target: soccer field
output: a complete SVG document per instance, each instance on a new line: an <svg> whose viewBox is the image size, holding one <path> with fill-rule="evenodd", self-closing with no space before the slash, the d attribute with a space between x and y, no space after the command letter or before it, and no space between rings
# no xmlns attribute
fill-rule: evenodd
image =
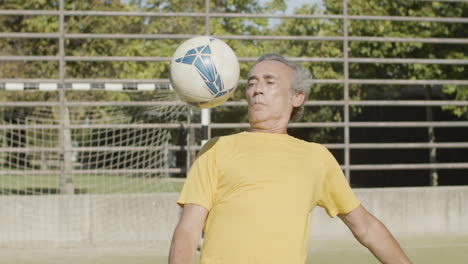
<svg viewBox="0 0 468 264"><path fill-rule="evenodd" d="M179 192L182 188L184 181L170 178L148 177L134 177L123 175L75 175L73 179L75 190L81 193L93 194L124 193L149 193L172 192ZM3 192L7 193L12 192L30 194L46 194L58 192L58 188L60 179L58 175L29 175L26 173L23 175L0 175L0 194Z"/></svg>
<svg viewBox="0 0 468 264"><path fill-rule="evenodd" d="M103 249L104 248L82 249L84 248L77 249L67 248L69 249L0 249L0 263L31 264L57 264L61 263L74 264L122 264L126 263L139 264L160 264L167 263L167 256L163 256L153 249L123 248ZM398 239L414 263L437 264L441 263L460 264L465 263L468 258L468 236L458 237L427 237L407 239ZM311 242L315 247L309 255L307 264L339 264L344 263L348 264L379 263L367 250L354 241L321 241L315 240Z"/></svg>
<svg viewBox="0 0 468 264"><path fill-rule="evenodd" d="M432 237L402 238L398 239L401 245L410 258L415 263L434 263L445 263L456 264L467 263L468 255L468 236L453 237L448 236L444 237ZM370 252L356 241L312 241L316 248L309 254L307 264L324 263L334 264L343 263L351 264L366 263L380 263Z"/></svg>

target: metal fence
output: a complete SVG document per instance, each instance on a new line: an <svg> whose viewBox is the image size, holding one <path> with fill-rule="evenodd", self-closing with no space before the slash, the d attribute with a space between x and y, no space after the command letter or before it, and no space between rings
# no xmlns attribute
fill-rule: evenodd
<svg viewBox="0 0 468 264"><path fill-rule="evenodd" d="M59 77L55 79L0 79L0 88L11 90L35 89L40 90L57 90L60 95L60 101L56 103L44 102L0 102L0 107L13 106L29 107L31 106L52 105L62 108L60 125L48 125L54 128L75 129L91 126L65 124L65 108L74 106L113 105L142 106L155 104L155 102L66 102L65 97L65 90L97 89L112 90L151 90L169 86L169 79L79 79L67 78L65 68L67 63L79 61L104 62L125 61L168 62L170 57L80 56L66 56L64 41L72 39L185 39L195 36L190 34L85 34L66 33L65 28L65 17L80 16L109 16L182 17L205 18L205 35L211 35L210 19L226 17L235 18L310 19L332 19L341 20L343 24L343 36L272 36L218 35L217 38L228 40L293 40L316 41L337 41L343 43L343 58L303 57L289 58L298 62L325 62L342 63L345 76L341 79L314 79L311 84L343 84L343 100L306 101L306 106L333 106L342 108L344 118L342 122L299 122L290 124L290 128L319 128L330 127L343 129L344 139L342 143L325 144L331 149L343 149L344 156L342 167L349 180L352 171L359 171L435 169L468 169L468 161L463 162L403 164L351 164L351 151L362 149L446 149L468 148L468 142L446 142L442 143L430 142L408 143L353 143L350 139L350 129L355 128L382 128L386 127L431 128L445 127L468 128L468 121L357 122L350 120L350 109L354 106L406 106L423 107L446 106L468 106L468 101L440 100L377 100L355 101L350 98L350 84L393 85L468 85L468 80L412 80L390 79L351 79L349 69L350 63L416 64L429 64L468 65L468 59L394 58L354 58L349 56L350 42L356 41L449 44L468 44L468 38L439 38L350 36L348 29L350 21L374 21L378 20L395 21L418 21L448 23L468 23L468 18L452 17L425 17L348 15L348 0L343 0L343 13L331 15L325 14L267 14L221 13L212 12L210 8L210 0L205 0L205 12L164 13L160 12L116 11L72 11L64 9L64 0L60 0L58 10L0 10L0 16L19 15L30 16L45 15L58 17L59 25L59 33L18 33L0 32L0 38L51 39L58 40L59 52L54 56L0 56L0 61L56 61L59 65ZM236 128L248 128L248 123L209 123L209 130ZM163 124L139 124L134 126L150 128L158 127L171 128L180 128L180 123L167 123ZM245 106L246 102L238 101L224 103L226 107ZM253 62L257 58L249 57L240 57L240 62ZM0 151L25 151L24 149L0 147ZM3 129L26 127L19 125L2 126ZM170 172L183 172L183 168L171 168ZM190 124L190 127L201 128L201 124ZM161 104L171 104L171 102L161 102ZM61 151L69 151L62 146ZM84 150L77 147L73 151ZM171 146L173 150L181 147ZM105 125L93 125L98 128Z"/></svg>

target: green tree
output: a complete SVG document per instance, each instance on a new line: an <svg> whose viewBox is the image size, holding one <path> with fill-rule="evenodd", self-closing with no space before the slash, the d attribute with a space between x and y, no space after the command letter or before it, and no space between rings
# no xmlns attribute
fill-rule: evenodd
<svg viewBox="0 0 468 264"><path fill-rule="evenodd" d="M416 38L466 38L468 34L468 29L464 23L448 23L417 21L352 21L348 29L351 36L405 37ZM363 42L355 41L350 43L350 57L377 58L416 58L439 59L468 59L468 46L461 44L450 44L379 42ZM349 15L401 16L442 17L468 17L468 4L464 2L443 2L407 1L376 1L350 0L349 5ZM468 71L467 65L421 64L362 64L356 63L350 65L351 78L399 79L422 80L429 80L466 79ZM399 90L400 86L379 85L379 87L374 87L367 92L367 96L373 98L392 99L400 96ZM441 89L446 95L447 99L465 100L468 96L466 87L445 85ZM450 108L458 116L462 115L462 108ZM358 91L362 94L360 87Z"/></svg>

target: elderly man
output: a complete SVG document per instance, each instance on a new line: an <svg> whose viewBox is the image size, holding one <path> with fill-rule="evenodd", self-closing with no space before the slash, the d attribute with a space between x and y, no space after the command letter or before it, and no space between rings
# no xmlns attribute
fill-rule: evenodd
<svg viewBox="0 0 468 264"><path fill-rule="evenodd" d="M184 264L195 263L197 244L204 229L204 239L200 264L302 264L306 261L311 211L317 205L323 207L331 217L339 216L350 229L359 242L366 246L382 263L411 263L391 234L382 223L364 209L350 188L337 161L327 149L319 144L306 142L287 135L288 122L301 115L303 104L309 93L309 87L306 81L310 78L308 71L276 54L268 54L261 57L251 69L248 80L247 96L250 131L213 139L205 145L192 166L178 201L183 208L183 213L174 234L169 259L169 264Z"/></svg>

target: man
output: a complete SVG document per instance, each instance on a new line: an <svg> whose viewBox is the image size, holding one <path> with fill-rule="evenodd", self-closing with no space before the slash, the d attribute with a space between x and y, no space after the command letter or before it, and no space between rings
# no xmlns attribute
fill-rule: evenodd
<svg viewBox="0 0 468 264"><path fill-rule="evenodd" d="M310 91L306 81L310 77L308 71L276 54L266 54L258 60L249 73L246 95L248 103L248 115L251 131L214 139L207 143L192 166L178 201L183 208L183 213L174 234L169 259L169 264L195 264L197 244L204 229L204 239L200 264L304 264L306 259L309 234L310 213L316 205L323 207L331 217L339 216L350 229L359 242L365 246L383 263L411 263L391 234L382 223L364 209L352 192L338 163L327 149L320 145L299 140L287 134L287 127L291 118L296 119L301 113L303 104Z"/></svg>

